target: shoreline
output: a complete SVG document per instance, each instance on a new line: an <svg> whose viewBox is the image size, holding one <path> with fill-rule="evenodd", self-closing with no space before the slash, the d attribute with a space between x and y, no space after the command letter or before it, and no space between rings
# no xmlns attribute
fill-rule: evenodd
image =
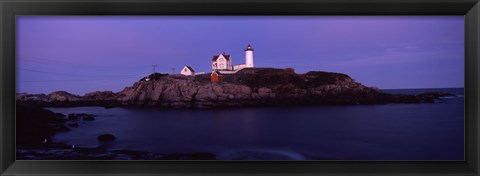
<svg viewBox="0 0 480 176"><path fill-rule="evenodd" d="M433 103L443 97L458 97L458 96L450 93L442 92L424 92L419 95L403 94L391 94L385 93L377 99L365 100L361 101L357 99L349 99L349 97L338 98L334 97L320 97L298 98L268 98L256 101L244 100L205 101L194 103L190 101L183 101L167 102L163 101L133 102L109 101L56 101L52 102L36 101L16 101L17 104L24 104L37 106L45 108L68 107L103 107L107 109L111 108L120 107L149 108L174 109L210 109L233 108L258 107L287 107L310 106L332 106L355 105L373 105L396 104L410 104Z"/></svg>
<svg viewBox="0 0 480 176"><path fill-rule="evenodd" d="M19 160L217 160L217 156L213 153L205 152L181 153L169 153L165 154L142 151L122 149L116 149L110 150L106 145L101 145L94 147L83 147L71 148L71 146L64 143L51 143L50 145L39 148L25 148L17 146L16 153L16 159Z"/></svg>

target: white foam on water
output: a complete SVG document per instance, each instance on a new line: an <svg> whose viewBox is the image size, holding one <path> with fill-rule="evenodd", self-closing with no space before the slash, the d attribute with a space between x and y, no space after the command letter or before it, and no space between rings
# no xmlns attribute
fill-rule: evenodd
<svg viewBox="0 0 480 176"><path fill-rule="evenodd" d="M299 153L290 150L274 149L242 149L238 150L228 151L218 154L218 159L223 160L306 160L306 157Z"/></svg>
<svg viewBox="0 0 480 176"><path fill-rule="evenodd" d="M460 98L464 98L464 95L455 95L457 96L452 96L438 97L441 99L451 99Z"/></svg>

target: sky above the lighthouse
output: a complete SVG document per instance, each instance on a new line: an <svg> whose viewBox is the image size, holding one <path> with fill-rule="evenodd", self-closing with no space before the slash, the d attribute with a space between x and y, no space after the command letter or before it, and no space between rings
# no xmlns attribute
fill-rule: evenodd
<svg viewBox="0 0 480 176"><path fill-rule="evenodd" d="M245 47L250 43L254 49L254 67L294 68L296 73L304 73L308 71L324 71L345 73L366 86L375 86L381 89L464 87L464 16L458 16L260 16L93 16L18 16L16 30L16 70L17 92L34 93L50 93L54 91L61 90L80 95L94 91L112 90L116 93L154 71L152 65L157 65L156 71L163 73L178 73L186 64L198 72L211 72L211 57L224 52L232 56L234 64L245 64Z"/></svg>

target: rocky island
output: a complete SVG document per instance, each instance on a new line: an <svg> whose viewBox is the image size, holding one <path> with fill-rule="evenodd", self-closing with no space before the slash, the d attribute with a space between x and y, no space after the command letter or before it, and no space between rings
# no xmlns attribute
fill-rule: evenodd
<svg viewBox="0 0 480 176"><path fill-rule="evenodd" d="M107 107L124 106L159 107L172 108L205 108L228 107L267 106L312 105L332 105L365 104L410 103L431 103L440 97L453 95L447 93L433 92L428 92L417 95L391 94L385 93L375 87L368 87L356 81L346 74L329 72L313 71L302 74L295 73L293 69L261 68L245 68L235 74L223 75L222 82L210 82L210 74L205 74L192 76L174 75L156 73L142 79L119 92L105 91L100 91L88 93L82 96L74 95L64 91L58 91L47 94L30 94L20 93L16 95L16 103L21 103L37 105L44 107L101 106Z"/></svg>

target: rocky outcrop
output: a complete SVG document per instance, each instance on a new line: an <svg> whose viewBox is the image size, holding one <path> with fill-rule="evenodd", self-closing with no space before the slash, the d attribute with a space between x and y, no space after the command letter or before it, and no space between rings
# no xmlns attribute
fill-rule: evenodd
<svg viewBox="0 0 480 176"><path fill-rule="evenodd" d="M62 102L62 103L66 102L70 103L75 102L82 102L86 100L81 96L71 94L65 91L56 91L47 95L43 94L35 94L17 93L16 96L16 101L19 102L38 105L49 104L54 104L57 102Z"/></svg>
<svg viewBox="0 0 480 176"><path fill-rule="evenodd" d="M368 87L357 82L346 74L326 72L308 72L304 74L297 74L291 69L257 68L248 68L231 75L223 75L223 81L218 83L211 83L208 74L198 75L194 77L179 75L153 74L149 76L150 80L143 79L117 93L109 91L87 93L83 96L73 95L63 91L58 91L47 95L39 94L35 95L17 94L17 101L24 102L31 102L47 106L83 106L87 105L106 106L152 106L182 108L200 108L246 106L271 106L317 104L372 104L395 103L419 103L432 102L439 97L448 95L441 93L431 93L419 95L393 95L384 93L376 87Z"/></svg>
<svg viewBox="0 0 480 176"><path fill-rule="evenodd" d="M434 103L435 100L440 100L440 97L455 97L457 96L449 93L439 92L425 92L417 95L414 95L400 94L390 95L393 97L392 100L393 103Z"/></svg>
<svg viewBox="0 0 480 176"><path fill-rule="evenodd" d="M114 135L110 134L101 134L103 135L99 135L97 138L98 141L105 142L110 142L115 140L116 138Z"/></svg>
<svg viewBox="0 0 480 176"><path fill-rule="evenodd" d="M70 129L63 124L68 120L62 115L37 107L31 105L21 104L16 104L16 144L25 147L33 147L37 148L40 147L45 146L51 143L51 137L58 132L68 131Z"/></svg>
<svg viewBox="0 0 480 176"><path fill-rule="evenodd" d="M63 101L80 101L85 100L80 96L71 94L65 91L56 91L47 95L50 100L54 102Z"/></svg>
<svg viewBox="0 0 480 176"><path fill-rule="evenodd" d="M79 124L76 122L72 122L74 123L69 123L68 126L73 127L79 127Z"/></svg>
<svg viewBox="0 0 480 176"><path fill-rule="evenodd" d="M116 100L116 93L115 93L111 91L96 91L94 92L86 93L83 97L84 100L101 101L112 100Z"/></svg>
<svg viewBox="0 0 480 176"><path fill-rule="evenodd" d="M25 102L49 102L53 101L46 95L44 94L33 94L21 93L17 93L16 96L16 101Z"/></svg>
<svg viewBox="0 0 480 176"><path fill-rule="evenodd" d="M281 69L245 69L233 75L224 75L224 81L219 83L212 83L207 79L209 75L198 76L194 78L185 76L164 76L155 81L140 81L118 93L117 92L119 102L124 105L146 105L167 107L188 108L196 108L244 106L285 105L308 104L353 104L376 103L387 103L391 101L389 96L378 89L373 87L367 87L351 79L348 75L335 73L321 72L309 72L305 74L296 74L292 71Z"/></svg>

